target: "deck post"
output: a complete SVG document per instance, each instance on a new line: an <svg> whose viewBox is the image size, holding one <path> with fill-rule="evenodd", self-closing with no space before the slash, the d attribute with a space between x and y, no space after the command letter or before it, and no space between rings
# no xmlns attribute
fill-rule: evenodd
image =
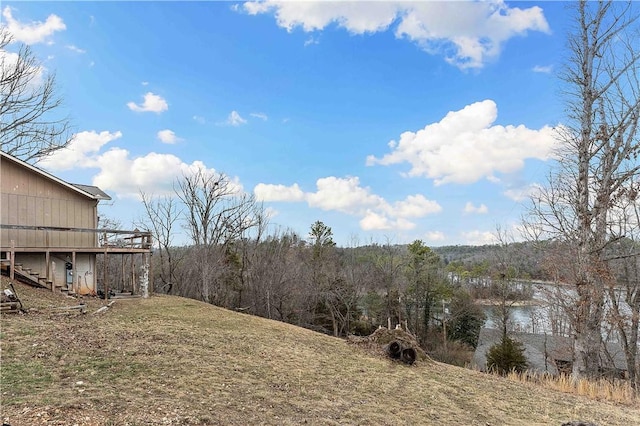
<svg viewBox="0 0 640 426"><path fill-rule="evenodd" d="M71 286L71 290L78 293L80 292L80 282L78 279L78 285L77 289L75 284L77 277L76 257L76 253L74 250L72 253L72 275ZM52 289L56 287L52 286Z"/></svg>
<svg viewBox="0 0 640 426"><path fill-rule="evenodd" d="M132 294L137 294L139 290L138 287L139 287L136 282L135 275L135 265L134 260L135 254L132 253L130 256L131 264L131 290Z"/></svg>
<svg viewBox="0 0 640 426"><path fill-rule="evenodd" d="M125 291L126 285L126 281L125 266L125 259L124 254L121 254L121 284L120 286L123 292Z"/></svg>
<svg viewBox="0 0 640 426"><path fill-rule="evenodd" d="M107 281L107 250L105 249L103 256L103 276L104 296L104 301L108 300L109 294L109 287Z"/></svg>
<svg viewBox="0 0 640 426"><path fill-rule="evenodd" d="M10 250L11 250L9 255L10 257L10 279L13 280L15 279L15 273L14 275L15 265L15 240L11 240L10 247L11 245Z"/></svg>
<svg viewBox="0 0 640 426"><path fill-rule="evenodd" d="M50 252L47 248L47 250L45 253L45 264L46 262L45 273L46 281L47 281L51 280L51 276L50 259ZM53 282L52 284L52 288L54 288Z"/></svg>
<svg viewBox="0 0 640 426"><path fill-rule="evenodd" d="M140 291L143 298L148 298L149 296L149 253L142 253L143 261L141 267L142 271L140 275Z"/></svg>

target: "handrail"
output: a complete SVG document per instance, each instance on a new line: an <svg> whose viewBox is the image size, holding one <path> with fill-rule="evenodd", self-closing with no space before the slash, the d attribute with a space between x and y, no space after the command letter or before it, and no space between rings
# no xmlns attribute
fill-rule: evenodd
<svg viewBox="0 0 640 426"><path fill-rule="evenodd" d="M0 229L9 229L32 230L66 231L79 232L98 233L121 234L138 234L138 236L150 236L153 234L149 231L129 230L106 229L88 228L60 227L46 226L19 225L0 224Z"/></svg>

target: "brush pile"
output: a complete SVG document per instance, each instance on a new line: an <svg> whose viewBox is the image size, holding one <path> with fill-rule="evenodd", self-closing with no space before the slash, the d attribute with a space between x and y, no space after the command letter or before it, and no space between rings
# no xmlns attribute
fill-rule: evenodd
<svg viewBox="0 0 640 426"><path fill-rule="evenodd" d="M426 361L431 360L419 345L415 337L405 330L398 328L391 330L381 327L369 336L365 337L349 336L349 343L355 344L378 356L384 356L406 364L411 365L418 361Z"/></svg>

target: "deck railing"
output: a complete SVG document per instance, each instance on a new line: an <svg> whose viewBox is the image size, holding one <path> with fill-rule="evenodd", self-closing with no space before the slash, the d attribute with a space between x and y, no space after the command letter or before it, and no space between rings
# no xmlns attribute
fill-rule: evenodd
<svg viewBox="0 0 640 426"><path fill-rule="evenodd" d="M151 249L152 243L152 235L149 231L130 230L108 229L81 228L71 227L36 226L0 224L0 229L45 231L45 237L42 245L37 245L45 250L49 245L46 235L50 232L92 233L98 236L98 244L95 248L100 248Z"/></svg>

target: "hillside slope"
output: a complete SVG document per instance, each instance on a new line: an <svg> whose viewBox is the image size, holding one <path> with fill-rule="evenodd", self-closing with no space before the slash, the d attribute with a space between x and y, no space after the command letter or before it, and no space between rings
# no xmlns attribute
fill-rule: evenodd
<svg viewBox="0 0 640 426"><path fill-rule="evenodd" d="M1 327L1 375L2 419L12 426L44 424L51 425L158 425L162 424L281 425L315 424L324 425L557 425L570 420L589 420L601 425L640 425L640 407L620 406L556 392L434 362L424 362L408 366L379 357L345 341L286 324L232 312L181 297L157 296L149 299L119 300L105 313L92 314L104 301L89 300L87 315L51 310L52 305L72 305L77 302L20 285L16 288L26 307L32 310L26 315L3 313Z"/></svg>

